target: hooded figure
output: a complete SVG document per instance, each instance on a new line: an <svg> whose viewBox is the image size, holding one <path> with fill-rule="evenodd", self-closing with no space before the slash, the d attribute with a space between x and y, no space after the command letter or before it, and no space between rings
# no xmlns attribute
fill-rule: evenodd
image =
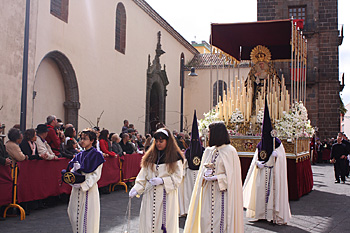
<svg viewBox="0 0 350 233"><path fill-rule="evenodd" d="M194 114L191 135L191 141L189 147L185 152L186 161L184 164L184 177L182 183L179 188L179 204L180 216L187 214L193 189L201 162L202 156L205 149L201 144L199 136L198 125L196 114L196 111L194 111Z"/></svg>
<svg viewBox="0 0 350 233"><path fill-rule="evenodd" d="M284 148L280 140L271 136L272 127L266 98L265 99L265 104L263 124L262 134L262 138L258 145L246 177L243 187L243 205L246 209L246 218L265 219L269 221L272 221L277 224L285 224L291 219L291 214L288 199L288 188L287 173L286 156Z"/></svg>

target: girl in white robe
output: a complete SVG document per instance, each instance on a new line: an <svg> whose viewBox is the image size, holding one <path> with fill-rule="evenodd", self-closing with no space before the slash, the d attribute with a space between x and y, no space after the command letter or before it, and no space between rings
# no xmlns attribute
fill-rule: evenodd
<svg viewBox="0 0 350 233"><path fill-rule="evenodd" d="M72 184L72 189L67 211L72 227L73 232L95 233L99 233L100 217L100 201L97 183L101 176L102 166L105 161L101 153L96 150L93 146L96 142L96 134L91 131L83 131L81 139L81 144L85 150L76 155L70 162L69 167L72 168L71 171L79 172L83 175L85 175L85 182Z"/></svg>
<svg viewBox="0 0 350 233"><path fill-rule="evenodd" d="M212 123L209 127L209 143L210 147L205 150L192 195L184 231L186 233L194 232L199 233L207 233L212 232L223 233L244 232L243 215L242 184L241 177L241 171L239 158L236 149L230 145L230 140L225 125L220 122L218 123Z"/></svg>
<svg viewBox="0 0 350 233"><path fill-rule="evenodd" d="M129 196L132 197L143 194L140 212L140 219L139 232L145 233L156 232L164 232L175 233L179 232L178 211L179 213L178 198L178 187L181 183L183 170L183 156L181 151L178 147L174 138L168 129L160 128L154 135L155 140L149 149L143 157L141 164L141 169L136 179L135 185L130 191Z"/></svg>

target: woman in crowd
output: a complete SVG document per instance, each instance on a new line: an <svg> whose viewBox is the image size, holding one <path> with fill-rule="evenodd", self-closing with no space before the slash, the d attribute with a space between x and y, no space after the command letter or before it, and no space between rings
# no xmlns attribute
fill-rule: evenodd
<svg viewBox="0 0 350 233"><path fill-rule="evenodd" d="M82 175L85 175L85 181L81 183L76 183L71 186L73 186L67 210L70 221L72 226L73 232L92 232L97 233L99 232L100 212L100 202L97 182L100 178L103 164L105 161L101 153L99 152L93 147L96 143L96 134L91 131L83 131L81 138L81 144L85 150L76 155L69 163L69 168L73 172L80 171Z"/></svg>
<svg viewBox="0 0 350 233"><path fill-rule="evenodd" d="M242 187L240 161L236 149L230 145L230 141L226 126L221 122L209 124L209 146L205 151L203 155L201 164L193 191L186 222L184 230L185 233L196 232L206 233L207 232L225 232L229 233L234 232L244 232L243 217L243 206Z"/></svg>
<svg viewBox="0 0 350 233"><path fill-rule="evenodd" d="M112 151L111 150L109 144L110 143L108 139L109 133L109 131L105 129L104 129L100 132L99 139L100 148L102 152L105 156L116 156L116 153Z"/></svg>
<svg viewBox="0 0 350 233"><path fill-rule="evenodd" d="M132 197L142 194L144 195L141 203L140 218L139 232L147 233L150 232L179 232L178 213L178 187L181 181L183 169L183 158L174 138L168 129L162 128L156 131L154 135L155 140L142 159L141 166L141 170L137 176L135 185L130 191L129 196Z"/></svg>
<svg viewBox="0 0 350 233"><path fill-rule="evenodd" d="M28 156L24 155L21 150L19 146L23 139L23 135L21 133L19 129L15 128L11 128L8 133L9 142L8 140L5 145L7 153L9 154L13 162L24 161L22 160L28 159Z"/></svg>
<svg viewBox="0 0 350 233"><path fill-rule="evenodd" d="M20 145L19 145L22 151L25 155L27 155L29 160L40 159L37 148L36 143L37 138L36 134L35 129L27 129L24 133L24 137Z"/></svg>
<svg viewBox="0 0 350 233"><path fill-rule="evenodd" d="M122 149L119 143L121 140L118 134L113 134L112 139L111 137L112 145L112 151L120 156L124 156L122 155L126 154Z"/></svg>
<svg viewBox="0 0 350 233"><path fill-rule="evenodd" d="M64 132L65 138L65 144L63 145L67 145L67 141L71 139L77 143L77 148L76 148L79 152L83 150L82 149L78 143L77 142L75 138L77 134L75 128L72 126L70 126L66 128Z"/></svg>
<svg viewBox="0 0 350 233"><path fill-rule="evenodd" d="M69 138L71 139L67 140L65 147L65 152L66 154L71 156L72 159L76 154L80 152L77 148L78 148L78 144L73 138Z"/></svg>

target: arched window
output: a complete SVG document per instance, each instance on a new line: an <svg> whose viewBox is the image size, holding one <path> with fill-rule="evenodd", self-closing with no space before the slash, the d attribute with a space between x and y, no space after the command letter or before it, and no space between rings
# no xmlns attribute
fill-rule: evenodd
<svg viewBox="0 0 350 233"><path fill-rule="evenodd" d="M120 52L124 54L125 54L126 40L126 13L124 5L120 2L119 2L117 6L116 13L116 20L115 39L115 49Z"/></svg>
<svg viewBox="0 0 350 233"><path fill-rule="evenodd" d="M213 86L213 106L216 106L217 105L218 97L217 99L217 95L218 93L220 97L221 95L221 101L223 96L223 91L224 89L227 94L227 86L226 82L225 82L221 80L217 81L216 81ZM219 88L217 92L217 89L217 82L219 82Z"/></svg>

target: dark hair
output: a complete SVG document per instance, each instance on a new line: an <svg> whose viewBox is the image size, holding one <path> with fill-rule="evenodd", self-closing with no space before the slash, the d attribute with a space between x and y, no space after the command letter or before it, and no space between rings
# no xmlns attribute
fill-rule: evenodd
<svg viewBox="0 0 350 233"><path fill-rule="evenodd" d="M156 128L157 130L161 128L165 128L165 125L161 122L159 122L156 124Z"/></svg>
<svg viewBox="0 0 350 233"><path fill-rule="evenodd" d="M93 141L92 146L96 147L94 146L96 146L96 142L97 138L96 133L90 130L86 130L88 131L83 131L82 134L84 134L88 136L91 142L92 141Z"/></svg>
<svg viewBox="0 0 350 233"><path fill-rule="evenodd" d="M224 123L222 122L220 122L210 123L209 128L210 133L209 136L209 146L220 146L224 144L230 144L230 138L228 132Z"/></svg>
<svg viewBox="0 0 350 233"><path fill-rule="evenodd" d="M77 144L76 143L72 138L68 140L67 139L66 149L74 149L73 145Z"/></svg>
<svg viewBox="0 0 350 233"><path fill-rule="evenodd" d="M128 122L128 120L124 120L124 124Z"/></svg>
<svg viewBox="0 0 350 233"><path fill-rule="evenodd" d="M35 129L30 128L32 129L27 129L24 133L24 135L23 133L25 139L28 141L29 141L35 137Z"/></svg>
<svg viewBox="0 0 350 233"><path fill-rule="evenodd" d="M67 137L73 138L74 136L74 127L69 127L65 129L64 135Z"/></svg>
<svg viewBox="0 0 350 233"><path fill-rule="evenodd" d="M116 133L110 133L109 136L108 140L109 138L109 141L112 141L112 136Z"/></svg>
<svg viewBox="0 0 350 233"><path fill-rule="evenodd" d="M21 138L21 133L19 129L15 128L11 128L8 132L8 137L10 141L15 142L16 142L16 140Z"/></svg>
<svg viewBox="0 0 350 233"><path fill-rule="evenodd" d="M129 128L133 128L134 126L134 124L129 124Z"/></svg>
<svg viewBox="0 0 350 233"><path fill-rule="evenodd" d="M107 139L109 132L107 129L104 129L100 132L99 139L104 139L102 140L108 141L108 137Z"/></svg>

